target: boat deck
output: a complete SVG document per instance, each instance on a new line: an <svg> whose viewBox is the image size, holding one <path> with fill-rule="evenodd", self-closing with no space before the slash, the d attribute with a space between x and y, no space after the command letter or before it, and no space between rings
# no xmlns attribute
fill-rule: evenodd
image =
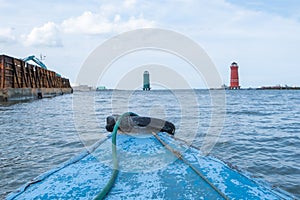
<svg viewBox="0 0 300 200"><path fill-rule="evenodd" d="M121 134L117 134L117 145L120 170L116 181L106 199L224 199L217 191L202 178L190 167L167 149L152 135L140 135L136 136ZM7 199L92 199L99 194L110 178L112 170L111 145L110 135L106 138L98 142L88 150L58 167L36 178L31 182L25 185L14 193L10 194ZM212 184L229 199L291 199L287 194L276 191L266 185L257 182L229 167L221 161L212 157L206 156L202 156L199 150L190 146L183 142L175 139L165 133L159 133L158 136L167 144L178 152L197 170L206 177L208 181Z"/></svg>

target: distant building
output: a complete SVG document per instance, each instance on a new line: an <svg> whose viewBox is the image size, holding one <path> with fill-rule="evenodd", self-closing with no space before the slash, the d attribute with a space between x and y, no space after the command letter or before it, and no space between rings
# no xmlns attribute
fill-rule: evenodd
<svg viewBox="0 0 300 200"><path fill-rule="evenodd" d="M230 84L229 89L240 89L239 80L238 70L238 66L236 62L233 62L230 67L231 71Z"/></svg>
<svg viewBox="0 0 300 200"><path fill-rule="evenodd" d="M77 91L80 92L85 92L93 90L91 89L93 88L87 85L76 85L78 86L73 86L73 89L76 93Z"/></svg>
<svg viewBox="0 0 300 200"><path fill-rule="evenodd" d="M106 87L104 86L98 86L96 89L96 91L99 91L106 90Z"/></svg>
<svg viewBox="0 0 300 200"><path fill-rule="evenodd" d="M143 78L143 90L150 90L151 89L150 86L150 75L148 71L144 71Z"/></svg>

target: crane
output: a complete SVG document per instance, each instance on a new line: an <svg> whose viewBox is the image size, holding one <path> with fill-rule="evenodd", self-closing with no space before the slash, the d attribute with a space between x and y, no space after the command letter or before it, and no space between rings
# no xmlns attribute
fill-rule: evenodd
<svg viewBox="0 0 300 200"><path fill-rule="evenodd" d="M44 69L47 69L47 66L40 60L39 60L36 56L32 55L27 57L23 59L21 59L25 62L31 61L30 60L34 62L39 66ZM55 74L59 77L61 77L61 75L57 73Z"/></svg>
<svg viewBox="0 0 300 200"><path fill-rule="evenodd" d="M29 56L23 59L24 62L27 62L31 60L33 61L42 68L45 69L47 69L47 66L41 61L36 57L34 55L30 55L32 56Z"/></svg>

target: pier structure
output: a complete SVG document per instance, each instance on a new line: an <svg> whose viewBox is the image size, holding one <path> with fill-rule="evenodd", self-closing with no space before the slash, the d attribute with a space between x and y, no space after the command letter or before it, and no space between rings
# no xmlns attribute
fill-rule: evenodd
<svg viewBox="0 0 300 200"><path fill-rule="evenodd" d="M0 102L12 100L32 98L41 98L43 97L60 95L66 93L72 93L72 89L70 83L68 79L62 77L55 72L38 66L27 63L21 59L14 58L6 55L0 55Z"/></svg>
<svg viewBox="0 0 300 200"><path fill-rule="evenodd" d="M150 75L148 71L144 71L143 78L143 90L150 90L151 89L150 86Z"/></svg>
<svg viewBox="0 0 300 200"><path fill-rule="evenodd" d="M229 89L240 89L239 81L238 68L239 68L236 62L233 62L230 67L231 70L230 83Z"/></svg>

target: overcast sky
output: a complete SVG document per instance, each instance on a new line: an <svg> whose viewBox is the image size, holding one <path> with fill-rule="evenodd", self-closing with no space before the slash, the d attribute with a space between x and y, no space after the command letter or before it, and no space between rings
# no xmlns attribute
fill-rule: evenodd
<svg viewBox="0 0 300 200"><path fill-rule="evenodd" d="M128 0L124 1L94 0L51 0L46 1L22 0L0 0L0 54L4 54L19 58L23 58L29 55L46 55L45 64L51 69L69 78L74 83L82 65L93 50L108 39L123 32L140 28L159 28L172 30L185 35L195 41L205 50L216 66L220 74L224 84L229 84L229 65L234 61L238 63L240 72L240 83L242 87L256 87L267 85L287 84L300 86L300 54L300 1L296 0L193 0L148 1ZM187 73L186 77L193 88L202 87L200 78ZM117 83L110 82L108 77L100 83L109 87L114 87ZM123 60L125 66L132 61L133 57ZM179 60L175 68L185 67ZM154 60L159 57L155 53L153 59L155 63L162 64ZM144 66L146 63L138 63Z"/></svg>

